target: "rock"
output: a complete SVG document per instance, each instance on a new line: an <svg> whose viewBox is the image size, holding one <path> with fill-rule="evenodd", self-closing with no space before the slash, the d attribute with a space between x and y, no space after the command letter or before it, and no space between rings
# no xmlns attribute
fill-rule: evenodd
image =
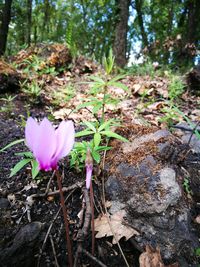
<svg viewBox="0 0 200 267"><path fill-rule="evenodd" d="M1 258L0 266L5 267L16 266L14 267L23 266L27 266L25 267L33 266L34 253L37 248L37 244L39 243L42 230L44 229L44 224L40 222L33 222L29 224L28 224L21 228L14 238L12 242L9 247L0 250L0 260Z"/></svg>
<svg viewBox="0 0 200 267"><path fill-rule="evenodd" d="M0 198L0 210L3 209L4 209L8 208L9 204L9 203L8 199L4 198Z"/></svg>
<svg viewBox="0 0 200 267"><path fill-rule="evenodd" d="M192 150L196 153L200 154L200 140L195 133L194 135L193 133L192 138L191 137L192 131L192 127L185 122L180 122L182 123L178 123L176 126L180 128L175 130L175 133L177 133L181 139L183 143L187 144L189 141L190 140L190 142L189 144ZM199 134L200 132L200 127L197 127ZM195 128L196 123L197 122L193 123L193 124ZM191 138L191 141L190 139Z"/></svg>
<svg viewBox="0 0 200 267"><path fill-rule="evenodd" d="M181 187L183 174L181 172L181 166L182 162L180 157L182 145L181 141L174 137L166 130L160 130L133 125L118 131L131 141L125 144L115 140L111 144L114 148L108 152L106 162L106 170L108 178L105 185L107 196L112 200L112 206L109 212L114 213L122 209L126 209L126 217L128 221L128 225L140 232L140 236L134 237L140 247L144 247L148 244L155 248L159 247L164 261L175 262L182 256L186 262L192 262L192 257L194 249L199 246L198 238L194 233L192 224L190 208L186 200L183 189Z"/></svg>
<svg viewBox="0 0 200 267"><path fill-rule="evenodd" d="M0 60L0 94L3 93L8 92L12 92L16 93L19 90L20 86L20 80L21 78L19 73L10 65L9 64L2 60Z"/></svg>
<svg viewBox="0 0 200 267"><path fill-rule="evenodd" d="M199 64L193 68L188 74L187 72L186 79L188 87L192 93L193 93L199 96L200 94L200 66Z"/></svg>

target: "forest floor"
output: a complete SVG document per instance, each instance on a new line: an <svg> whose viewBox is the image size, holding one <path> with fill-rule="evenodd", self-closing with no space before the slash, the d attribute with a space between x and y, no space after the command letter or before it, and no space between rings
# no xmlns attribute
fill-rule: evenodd
<svg viewBox="0 0 200 267"><path fill-rule="evenodd" d="M0 251L3 250L5 254L0 266L45 266L67 266L66 245L63 221L58 194L36 197L29 211L27 204L28 198L34 194L40 195L45 192L52 173L41 173L34 181L31 176L30 166L24 168L15 175L9 178L11 170L21 157L15 154L18 152L27 151L26 147L20 143L0 153ZM21 54L18 59L14 58L12 62L18 62L18 72L26 77L24 84L19 91L1 94L0 99L1 110L0 115L0 149L16 140L24 138L24 128L27 117L32 116L40 119L46 116L57 125L63 119L73 119L77 132L84 127L79 125L83 120L91 121L95 119L89 107L73 112L79 104L88 99L89 91L88 78L90 74L103 77L104 73L101 67L93 62L82 57L71 63L68 69L62 69L59 73L54 72L54 68L49 69L49 73L38 74L38 70L32 70L38 66L24 64L19 65ZM109 93L115 98L119 100L118 104L106 106L106 119L115 118L120 120L122 126L137 124L152 127L165 128L184 120L180 113L175 113L169 102L169 87L172 81L168 72L164 72L160 76L160 72L155 70L153 74L145 73L141 75L129 71L121 81L129 90L125 92L122 88L113 87L109 88ZM69 167L69 160L65 159L60 162L60 170L63 176L63 187L68 188L65 194L70 226L70 231L74 256L77 248L76 236L79 229L79 214L82 208L82 190L85 178L85 171L78 172L74 169ZM77 266L91 266L104 264L111 267L118 266L127 266L117 245L112 243L112 237L107 237L95 239L95 254L93 259L87 252L91 253L91 231L83 243L84 252L79 257ZM194 123L200 120L200 98L190 93L185 84L184 92L175 98L174 102L184 114ZM130 266L139 267L139 256L141 252L136 249L133 242L122 239L120 243L123 252ZM95 208L95 219L101 214L102 200L102 190L101 177L102 173L98 174L98 168L95 166L94 196ZM49 192L54 192L57 188L56 180L52 177ZM51 230L45 239L46 234L50 228ZM27 87L27 79L31 83ZM30 220L39 224L31 224ZM42 90L37 91L38 85ZM28 224L30 229L25 229Z"/></svg>

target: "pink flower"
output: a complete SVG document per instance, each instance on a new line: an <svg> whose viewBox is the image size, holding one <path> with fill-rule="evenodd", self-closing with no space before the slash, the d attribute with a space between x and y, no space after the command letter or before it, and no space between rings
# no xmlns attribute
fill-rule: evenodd
<svg viewBox="0 0 200 267"><path fill-rule="evenodd" d="M91 156L90 149L87 150L87 151L85 163L86 169L86 188L89 189L90 187L92 177L93 165L93 160Z"/></svg>
<svg viewBox="0 0 200 267"><path fill-rule="evenodd" d="M74 144L75 134L74 125L72 121L62 121L57 129L55 130L50 121L46 118L43 119L39 125L31 116L27 121L25 129L25 135L26 143L29 148L32 152L39 164L39 169L47 171L52 170L56 170L58 161L62 158L69 154Z"/></svg>

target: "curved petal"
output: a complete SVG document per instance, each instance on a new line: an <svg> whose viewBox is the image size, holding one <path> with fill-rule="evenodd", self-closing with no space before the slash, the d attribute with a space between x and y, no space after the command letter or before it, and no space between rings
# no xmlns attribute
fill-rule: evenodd
<svg viewBox="0 0 200 267"><path fill-rule="evenodd" d="M55 155L54 154L53 160L58 160L66 156L71 150L74 144L75 136L75 134L74 125L72 121L62 121L56 131L56 139L57 143Z"/></svg>
<svg viewBox="0 0 200 267"><path fill-rule="evenodd" d="M51 160L56 150L56 138L55 131L52 125L47 118L44 118L39 126L38 133L37 143L35 145L33 151L34 155L38 161L40 165L40 169L47 171L51 169Z"/></svg>
<svg viewBox="0 0 200 267"><path fill-rule="evenodd" d="M31 117L29 117L26 124L25 129L25 137L26 143L30 150L33 151L35 146L37 142L39 126L37 122Z"/></svg>
<svg viewBox="0 0 200 267"><path fill-rule="evenodd" d="M88 165L90 166L86 166L86 188L89 189L90 187L92 176L92 169L93 169L92 165Z"/></svg>

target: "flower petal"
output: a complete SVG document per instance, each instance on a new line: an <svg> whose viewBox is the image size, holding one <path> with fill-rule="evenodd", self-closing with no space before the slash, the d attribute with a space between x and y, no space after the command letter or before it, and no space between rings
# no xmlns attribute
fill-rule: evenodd
<svg viewBox="0 0 200 267"><path fill-rule="evenodd" d="M30 150L33 151L35 146L37 142L39 126L37 122L31 117L29 117L26 124L25 131L25 135L26 143Z"/></svg>
<svg viewBox="0 0 200 267"><path fill-rule="evenodd" d="M62 121L56 131L56 135L57 145L55 154L53 158L53 160L58 160L66 156L71 150L74 144L75 136L75 134L74 125L72 121Z"/></svg>
<svg viewBox="0 0 200 267"><path fill-rule="evenodd" d="M93 169L92 165L88 165L90 166L86 166L86 188L89 189L90 187L92 176L92 169Z"/></svg>
<svg viewBox="0 0 200 267"><path fill-rule="evenodd" d="M38 133L37 143L36 144L33 151L34 155L38 161L40 165L40 169L47 171L51 169L51 162L52 158L56 151L56 136L55 131L52 125L47 118L44 118L40 124L39 126Z"/></svg>

